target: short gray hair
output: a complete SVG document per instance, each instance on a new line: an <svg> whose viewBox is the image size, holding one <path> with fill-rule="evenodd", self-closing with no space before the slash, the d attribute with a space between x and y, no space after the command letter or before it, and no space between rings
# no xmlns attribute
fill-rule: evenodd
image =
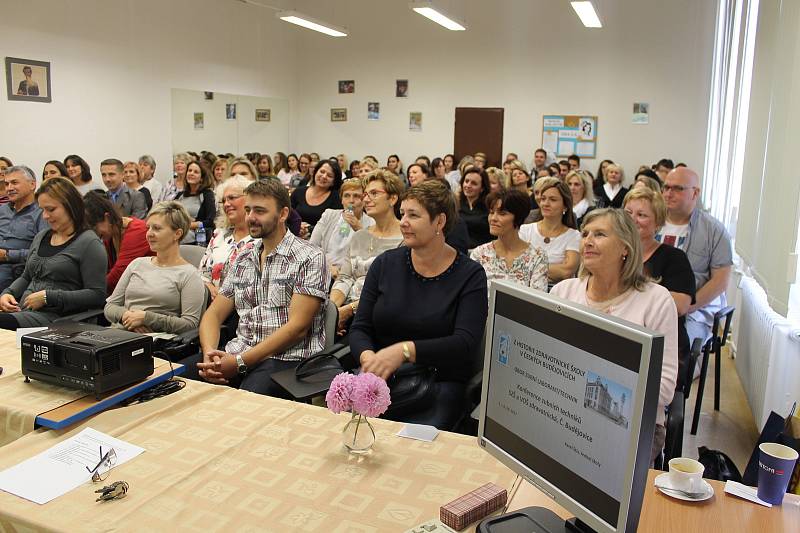
<svg viewBox="0 0 800 533"><path fill-rule="evenodd" d="M151 155L145 155L141 156L138 161L139 164L145 163L151 167L155 170L156 166L156 163L154 159Z"/></svg>
<svg viewBox="0 0 800 533"><path fill-rule="evenodd" d="M13 173L21 173L29 181L36 183L37 179L35 173L28 166L22 165L9 166L5 171L5 175L9 175Z"/></svg>

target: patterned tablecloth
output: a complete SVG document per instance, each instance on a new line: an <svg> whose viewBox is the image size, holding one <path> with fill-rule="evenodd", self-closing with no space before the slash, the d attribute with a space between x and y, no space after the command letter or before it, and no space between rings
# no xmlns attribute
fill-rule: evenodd
<svg viewBox="0 0 800 533"><path fill-rule="evenodd" d="M323 408L279 400L242 391L189 381L183 391L151 402L105 412L67 431L35 431L5 446L0 454L0 470L22 461L88 426L145 448L146 452L114 470L107 481L126 480L131 487L125 500L95 504L94 486L88 483L42 507L0 491L0 531L56 530L65 531L163 531L169 529L204 531L278 531L367 532L403 531L439 514L439 506L489 481L510 489L515 475L479 448L475 438L442 432L432 444L395 437L402 424L380 420L374 421L377 437L372 453L364 457L349 456L341 442L341 431L348 419L346 414L335 415Z"/></svg>

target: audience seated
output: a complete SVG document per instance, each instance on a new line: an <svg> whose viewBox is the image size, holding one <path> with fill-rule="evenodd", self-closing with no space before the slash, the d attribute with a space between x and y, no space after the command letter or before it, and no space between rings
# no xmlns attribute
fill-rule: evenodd
<svg viewBox="0 0 800 533"><path fill-rule="evenodd" d="M156 204L146 219L147 240L155 256L135 258L125 270L112 294L108 297L104 310L105 317L112 325L140 333L165 333L178 334L197 327L204 306L205 294L202 281L196 268L180 256L180 243L190 224L189 216L182 204L173 201Z"/></svg>
<svg viewBox="0 0 800 533"><path fill-rule="evenodd" d="M542 148L535 150L533 162L531 169L531 175L536 176L542 171L547 170L547 152Z"/></svg>
<svg viewBox="0 0 800 533"><path fill-rule="evenodd" d="M292 153L287 156L288 173L290 174L289 187L292 191L293 190L299 187L309 185L307 178L301 171L299 167L299 159L297 155Z"/></svg>
<svg viewBox="0 0 800 533"><path fill-rule="evenodd" d="M572 155L568 156L567 160L569 165L569 170L571 171L580 170L580 157L577 155Z"/></svg>
<svg viewBox="0 0 800 533"><path fill-rule="evenodd" d="M423 163L416 163L416 162L408 166L407 171L407 176L409 185L412 186L418 185L430 177L429 168Z"/></svg>
<svg viewBox="0 0 800 533"><path fill-rule="evenodd" d="M432 425L445 430L454 428L465 411L465 383L473 372L481 350L480 342L487 317L487 284L485 271L478 264L445 243L445 236L452 227L456 213L454 197L445 184L438 180L428 180L407 190L403 195L401 228L406 246L385 252L375 259L366 277L355 319L350 331L350 344L353 355L360 361L362 371L374 373L384 379L389 379L404 362L436 367L435 403L423 411L404 416L401 421Z"/></svg>
<svg viewBox="0 0 800 533"><path fill-rule="evenodd" d="M574 276L580 263L579 253L580 239L580 234L575 228L575 218L572 208L571 195L566 185L558 178L541 178L540 208L543 219L539 222L523 225L519 233L521 238L535 246L541 248L546 252L548 259L548 278L552 284Z"/></svg>
<svg viewBox="0 0 800 533"><path fill-rule="evenodd" d="M140 174L140 180L144 188L148 190L152 202L156 203L163 193L163 184L157 179L155 179L154 175L156 167L156 163L153 157L145 154L139 157L138 162Z"/></svg>
<svg viewBox="0 0 800 533"><path fill-rule="evenodd" d="M598 168L597 173L594 179L593 185L593 189L597 189L603 186L605 182L606 178L605 172L609 164L614 164L613 160L605 159L600 162Z"/></svg>
<svg viewBox="0 0 800 533"><path fill-rule="evenodd" d="M443 161L445 168L445 172L446 180L448 174L455 170L457 170L455 166L455 159L453 154L447 154L443 157Z"/></svg>
<svg viewBox="0 0 800 533"><path fill-rule="evenodd" d="M333 279L337 278L343 264L349 260L348 256L351 239L356 232L372 226L375 221L364 211L364 190L362 180L358 178L345 179L340 188L340 193L343 209L327 209L314 228L310 238L310 243L321 248L325 254L328 267Z"/></svg>
<svg viewBox="0 0 800 533"><path fill-rule="evenodd" d="M490 192L497 192L509 188L509 176L502 170L496 167L490 167L486 169L490 184Z"/></svg>
<svg viewBox="0 0 800 533"><path fill-rule="evenodd" d="M106 187L108 196L123 216L132 216L140 219L144 219L147 213L146 199L142 194L137 191L130 189L124 182L124 165L119 159L106 159L101 162L101 176Z"/></svg>
<svg viewBox="0 0 800 533"><path fill-rule="evenodd" d="M311 180L311 178L318 165L311 167L311 155L304 153L298 157L298 168L302 178L301 183L308 184ZM330 159L339 163L338 159L334 157L330 158ZM340 166L343 173L345 167Z"/></svg>
<svg viewBox="0 0 800 533"><path fill-rule="evenodd" d="M62 177L67 178L68 173L63 163L59 161L55 160L51 160L46 163L43 168L42 175L42 181L55 177Z"/></svg>
<svg viewBox="0 0 800 533"><path fill-rule="evenodd" d="M487 161L487 157L485 153L481 152L477 152L473 155L474 161L474 166L480 169L484 169L486 165ZM428 166L430 166L430 161L428 161Z"/></svg>
<svg viewBox="0 0 800 533"><path fill-rule="evenodd" d="M245 209L245 198L244 191L253 181L241 174L237 173L223 182L220 195L222 199L221 212L217 220L216 227L206 249L205 253L199 264L199 269L202 279L210 293L211 300L215 298L228 272L235 262L240 251L253 240L250 234Z"/></svg>
<svg viewBox="0 0 800 533"><path fill-rule="evenodd" d="M302 360L321 350L325 344L324 309L330 279L323 252L287 231L285 222L289 212L289 197L285 187L275 180L253 182L245 190L247 215L251 236L256 240L241 251L218 293L201 320L200 331L201 354L183 361L187 366L187 377L203 379L211 383L236 385L241 389L268 395L285 397L286 393L269 377L275 372L294 367ZM239 316L236 337L219 350L220 327L235 309Z"/></svg>
<svg viewBox="0 0 800 533"><path fill-rule="evenodd" d="M662 182L656 173L650 169L646 168L638 171L635 177L635 180L632 188L643 186L645 186L656 192L662 193Z"/></svg>
<svg viewBox="0 0 800 533"><path fill-rule="evenodd" d="M587 172L579 170L575 171L571 171L567 176L565 182L570 190L574 214L576 219L576 227L580 228L584 216L594 208L594 197L592 187L593 181Z"/></svg>
<svg viewBox="0 0 800 533"><path fill-rule="evenodd" d="M582 232L581 251L583 262L579 278L565 280L553 287L552 294L591 308L654 330L664 335L664 345L660 389L655 430L650 459L651 464L661 452L665 441L665 408L672 400L675 390L678 365L678 338L677 315L675 304L668 290L649 280L643 272L642 249L636 225L626 213L619 209L598 209L586 215Z"/></svg>
<svg viewBox="0 0 800 533"><path fill-rule="evenodd" d="M654 280L669 291L675 303L678 315L678 340L679 360L683 369L690 353L690 342L685 325L686 315L695 298L695 283L694 274L686 254L681 249L657 242L655 238L656 233L666 222L666 206L660 193L644 188L633 188L625 197L623 208L632 218L638 229L641 242L645 273ZM680 372L678 376L684 376L685 372Z"/></svg>
<svg viewBox="0 0 800 533"><path fill-rule="evenodd" d="M654 166L654 170L657 176L658 183L664 183L669 172L673 170L676 166L671 159L664 158L658 161Z"/></svg>
<svg viewBox="0 0 800 533"><path fill-rule="evenodd" d="M444 163L442 158L437 157L432 160L430 170L432 177L442 180L446 180L446 175Z"/></svg>
<svg viewBox="0 0 800 533"><path fill-rule="evenodd" d="M207 236L214 232L214 220L216 216L216 201L213 189L213 181L205 166L193 161L186 166L184 190L178 193L176 200L183 204L192 220L190 227L183 239L183 244L197 244L197 237L196 232L200 230L201 225L206 237L205 242L207 242Z"/></svg>
<svg viewBox="0 0 800 533"><path fill-rule="evenodd" d="M7 169L13 166L14 166L12 161L9 158L5 157L0 157L0 177L4 176Z"/></svg>
<svg viewBox="0 0 800 533"><path fill-rule="evenodd" d="M675 169L667 174L663 188L663 193L667 208L666 222L655 237L659 242L677 247L685 252L692 266L696 285L696 301L689 308L689 313L686 318L686 327L690 339L701 338L704 342L710 337L714 314L727 305L725 293L729 282L733 263L730 237L722 223L704 211L697 205L700 194L700 181L696 172L684 167Z"/></svg>
<svg viewBox="0 0 800 533"><path fill-rule="evenodd" d="M269 154L262 154L257 160L255 165L258 173L258 178L263 179L270 178L275 176L272 169L272 160ZM216 171L214 174L215 180L219 181L216 177Z"/></svg>
<svg viewBox="0 0 800 533"><path fill-rule="evenodd" d="M605 183L601 186L595 188L594 193L597 200L597 207L604 208L602 207L621 208L624 197L629 190L623 186L624 178L624 173L622 167L612 163L607 166L605 170Z"/></svg>
<svg viewBox="0 0 800 533"><path fill-rule="evenodd" d="M105 190L103 183L93 179L88 163L84 159L77 155L68 155L64 160L64 164L67 171L67 176L77 188L79 192L82 196L92 190Z"/></svg>
<svg viewBox="0 0 800 533"><path fill-rule="evenodd" d="M519 160L508 162L511 170L510 187L526 193L530 198L533 181L523 162ZM538 207L534 201L531 206L534 208Z"/></svg>
<svg viewBox="0 0 800 533"><path fill-rule="evenodd" d="M392 154L387 158L387 162L386 169L393 173L397 176L404 182L404 186L408 186L406 175L403 171L403 165L399 158L398 154Z"/></svg>
<svg viewBox="0 0 800 533"><path fill-rule="evenodd" d="M0 295L0 329L15 329L19 327L45 326L59 317L103 306L106 286L105 273L107 261L105 249L97 236L86 224L83 200L77 189L67 178L53 178L44 182L36 193L36 200L42 210L42 216L51 228L39 232L33 240L23 273Z"/></svg>
<svg viewBox="0 0 800 533"><path fill-rule="evenodd" d="M291 205L299 214L301 218L309 236L326 209L341 209L342 206L338 191L342 181L342 173L336 161L325 160L320 162L314 174L313 183L296 188L291 195ZM300 232L305 235L305 231Z"/></svg>
<svg viewBox="0 0 800 533"><path fill-rule="evenodd" d="M183 152L175 155L173 159L173 178L163 187L161 196L159 197L159 201L168 201L175 200L180 193L186 188L185 178L188 164L194 160L190 154Z"/></svg>
<svg viewBox="0 0 800 533"><path fill-rule="evenodd" d="M452 191L457 192L460 185L461 178L463 173L463 170L469 166L474 166L474 158L470 154L461 159L457 167L448 172L445 177L446 180L449 184Z"/></svg>
<svg viewBox="0 0 800 533"><path fill-rule="evenodd" d="M31 244L36 235L47 228L47 224L42 218L42 213L34 198L34 194L36 190L36 178L31 169L25 166L12 166L4 169L4 179L6 192L10 201L0 206L0 291L4 290L16 279L21 275L28 257Z"/></svg>
<svg viewBox="0 0 800 533"><path fill-rule="evenodd" d="M136 258L154 255L146 239L146 226L144 221L137 218L120 216L119 211L101 191L91 191L84 196L84 202L87 223L103 241L108 259L108 265L106 277L107 293L111 294L126 268Z"/></svg>
<svg viewBox="0 0 800 533"><path fill-rule="evenodd" d="M364 205L367 215L374 220L374 224L367 228L357 231L350 240L349 247L344 256L337 279L332 288L330 298L339 307L339 319L338 330L342 335L358 307L362 289L367 273L375 258L385 251L396 248L403 242L403 236L395 211L404 188L400 179L389 171L380 169L368 174L364 181Z"/></svg>
<svg viewBox="0 0 800 533"><path fill-rule="evenodd" d="M472 250L470 257L481 265L486 272L487 280L508 280L519 284L546 292L548 285L548 262L546 253L541 249L519 238L519 229L530 211L530 202L527 194L515 189L510 189L490 193L486 199L490 234L497 239L484 244Z"/></svg>
<svg viewBox="0 0 800 533"><path fill-rule="evenodd" d="M144 187L140 166L136 162L130 161L123 164L123 179L124 183L130 190L138 192L144 197L146 210L149 212L153 205L153 200L150 192L148 188Z"/></svg>
<svg viewBox="0 0 800 533"><path fill-rule="evenodd" d="M468 167L461 179L458 206L459 206L458 215L466 224L469 238L468 249L472 249L493 239L489 231L488 210L485 199L490 191L489 179L486 171L478 167Z"/></svg>

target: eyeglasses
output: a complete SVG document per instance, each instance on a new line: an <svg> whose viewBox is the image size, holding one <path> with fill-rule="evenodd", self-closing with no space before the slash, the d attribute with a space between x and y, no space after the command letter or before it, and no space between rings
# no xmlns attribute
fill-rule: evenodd
<svg viewBox="0 0 800 533"><path fill-rule="evenodd" d="M230 194L232 195L223 196L222 199L221 203L229 202L233 202L238 199L243 197L245 195L239 194Z"/></svg>
<svg viewBox="0 0 800 533"><path fill-rule="evenodd" d="M387 194L387 191L378 189L374 189L369 191L364 192L363 197L369 197L374 200L378 198L381 194Z"/></svg>
<svg viewBox="0 0 800 533"><path fill-rule="evenodd" d="M696 187L676 185L668 185L666 184L662 186L662 192L664 193L672 191L677 193L681 193L687 190L692 189L697 189Z"/></svg>
<svg viewBox="0 0 800 533"><path fill-rule="evenodd" d="M115 465L117 457L114 449L110 448L104 456L102 446L100 446L100 460L95 467L91 469L87 466L86 468L92 475L91 480L95 482L103 481L107 478L111 468Z"/></svg>

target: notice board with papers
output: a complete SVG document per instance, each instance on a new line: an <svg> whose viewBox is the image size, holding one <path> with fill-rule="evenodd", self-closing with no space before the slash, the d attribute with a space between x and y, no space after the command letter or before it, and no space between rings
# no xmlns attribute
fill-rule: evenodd
<svg viewBox="0 0 800 533"><path fill-rule="evenodd" d="M566 157L572 155L577 155L582 158L596 158L598 117L587 115L543 115L542 148L547 151L548 155L558 157Z"/></svg>

